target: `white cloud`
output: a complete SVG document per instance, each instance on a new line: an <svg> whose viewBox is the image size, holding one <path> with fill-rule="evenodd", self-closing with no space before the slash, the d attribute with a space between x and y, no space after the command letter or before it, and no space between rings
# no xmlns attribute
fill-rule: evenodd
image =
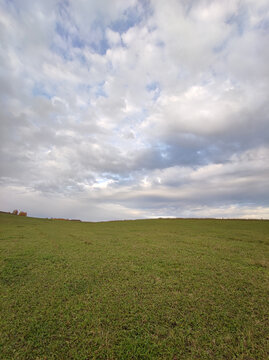
<svg viewBox="0 0 269 360"><path fill-rule="evenodd" d="M111 30L111 29L108 28L106 31L106 36L111 46L120 45L121 41L121 37L119 33Z"/></svg>
<svg viewBox="0 0 269 360"><path fill-rule="evenodd" d="M167 216L226 216L230 210L231 216L267 216L268 169L267 165L269 137L268 68L268 31L269 7L266 1L216 1L202 0L193 2L156 0L149 2L134 1L79 1L74 2L48 1L1 2L0 9L0 66L1 131L0 136L1 195L3 207L15 207L16 198L32 215L49 216L51 196L60 200L54 216L80 217L84 219L98 219ZM38 204L42 204L42 211L38 210ZM18 195L10 197L12 191Z"/></svg>

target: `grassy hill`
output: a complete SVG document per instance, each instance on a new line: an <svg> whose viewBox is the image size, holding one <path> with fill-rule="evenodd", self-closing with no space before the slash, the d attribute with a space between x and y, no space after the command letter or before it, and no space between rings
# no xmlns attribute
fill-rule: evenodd
<svg viewBox="0 0 269 360"><path fill-rule="evenodd" d="M223 220L193 220L169 219L92 223L26 218L4 214L0 214L0 359L169 359L173 360L194 359L265 359L269 358L268 343L268 305L269 221Z"/></svg>

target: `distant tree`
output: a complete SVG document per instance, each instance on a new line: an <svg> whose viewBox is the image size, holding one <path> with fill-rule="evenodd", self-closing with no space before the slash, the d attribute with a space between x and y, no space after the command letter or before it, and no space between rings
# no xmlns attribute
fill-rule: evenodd
<svg viewBox="0 0 269 360"><path fill-rule="evenodd" d="M27 216L27 212L20 211L18 215L21 216Z"/></svg>
<svg viewBox="0 0 269 360"><path fill-rule="evenodd" d="M13 210L12 214L14 215L18 215L18 210L16 209L14 210Z"/></svg>

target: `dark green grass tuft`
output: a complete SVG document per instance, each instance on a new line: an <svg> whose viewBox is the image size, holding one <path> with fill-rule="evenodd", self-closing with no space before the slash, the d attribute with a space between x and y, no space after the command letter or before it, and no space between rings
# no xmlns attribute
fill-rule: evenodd
<svg viewBox="0 0 269 360"><path fill-rule="evenodd" d="M269 221L219 220L150 220L95 223L85 223L27 218L0 214L0 359L175 359L234 359L257 360L268 359L268 269Z"/></svg>

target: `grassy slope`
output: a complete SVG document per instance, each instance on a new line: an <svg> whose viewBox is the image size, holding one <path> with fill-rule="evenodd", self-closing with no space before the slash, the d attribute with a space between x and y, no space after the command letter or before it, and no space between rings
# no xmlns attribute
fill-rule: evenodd
<svg viewBox="0 0 269 360"><path fill-rule="evenodd" d="M209 220L150 220L96 223L84 223L61 221L43 220L0 214L0 304L1 308L0 329L0 359L200 359L267 359L269 355L266 339L268 335L266 316L268 312L268 265L269 221Z"/></svg>

